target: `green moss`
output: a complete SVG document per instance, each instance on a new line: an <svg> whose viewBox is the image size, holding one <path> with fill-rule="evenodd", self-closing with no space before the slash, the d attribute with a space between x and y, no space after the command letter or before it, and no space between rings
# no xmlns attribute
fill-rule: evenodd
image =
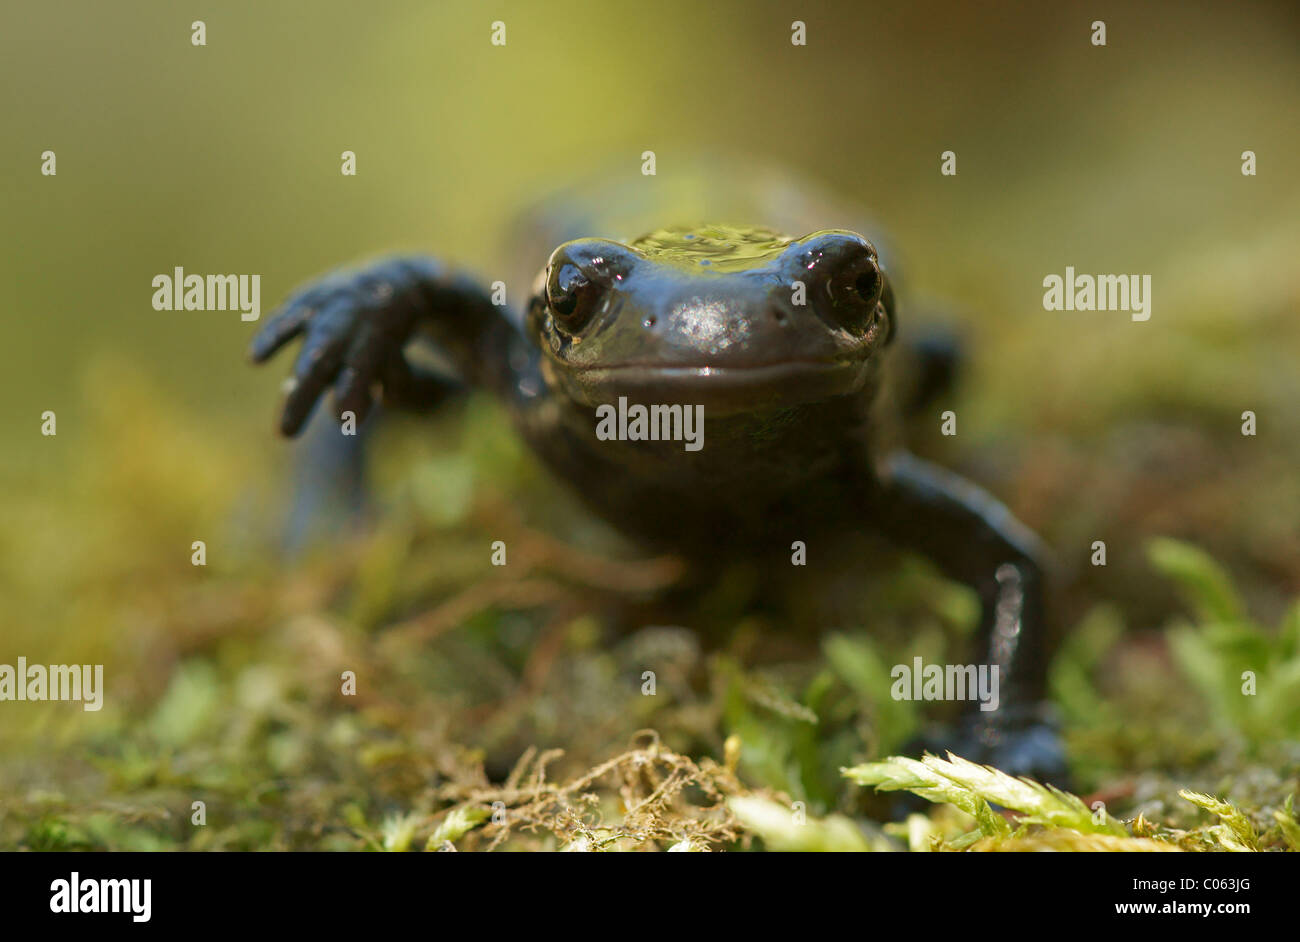
<svg viewBox="0 0 1300 942"><path fill-rule="evenodd" d="M41 554L0 534L12 651L106 663L107 701L98 714L54 704L24 704L26 722L0 728L0 847L32 849L623 850L1276 849L1300 848L1296 817L1300 608L1288 606L1277 630L1253 622L1245 594L1200 550L1162 540L1151 558L1187 596L1191 617L1174 617L1159 636L1131 633L1117 604L1096 606L1078 622L1053 665L1052 694L1062 712L1077 777L1106 801L1059 792L960 761L892 757L931 714L891 698L888 665L919 652L932 661L965 647L974 613L969 594L912 559L878 570L869 586L831 587L842 627L819 636L739 613L754 581L739 571L701 604L719 627L706 634L675 627L626 628L624 615L679 574L672 561L631 558L535 467L495 407L475 399L452 442L395 424L378 470L379 523L293 563L276 556L278 496L268 466L218 448L137 371L107 362L88 390L111 384L133 415L103 409L84 432L88 457L58 486L0 495L0 512L39 535ZM933 799L932 811L895 819L876 789L904 789ZM207 539L209 566L191 567L189 542ZM508 543L510 566L489 566L491 541ZM356 696L341 693L343 672L356 673ZM1243 672L1253 672L1255 693L1243 692ZM644 671L654 669L655 692L646 693ZM51 600L50 585L76 587Z"/></svg>

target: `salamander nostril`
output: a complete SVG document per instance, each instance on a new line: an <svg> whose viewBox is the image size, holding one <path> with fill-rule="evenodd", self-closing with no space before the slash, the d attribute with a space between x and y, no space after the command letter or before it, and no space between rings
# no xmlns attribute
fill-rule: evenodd
<svg viewBox="0 0 1300 942"><path fill-rule="evenodd" d="M771 309L770 314L775 323L781 325L785 324L787 319L784 311L778 307Z"/></svg>

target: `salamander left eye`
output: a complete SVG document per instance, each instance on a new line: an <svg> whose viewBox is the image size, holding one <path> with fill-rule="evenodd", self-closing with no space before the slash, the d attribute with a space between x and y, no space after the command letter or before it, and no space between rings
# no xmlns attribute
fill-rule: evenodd
<svg viewBox="0 0 1300 942"><path fill-rule="evenodd" d="M824 230L812 234L795 243L791 261L804 271L800 274L809 282L810 294L817 299L819 313L829 322L858 334L870 330L877 316L886 284L874 247L862 236L846 230Z"/></svg>
<svg viewBox="0 0 1300 942"><path fill-rule="evenodd" d="M864 303L873 304L879 299L883 280L879 269L872 260L865 270L858 274L854 282L855 289L859 297Z"/></svg>
<svg viewBox="0 0 1300 942"><path fill-rule="evenodd" d="M849 257L831 280L829 290L834 316L840 323L853 329L868 329L875 319L883 288L883 275L874 257L866 252Z"/></svg>

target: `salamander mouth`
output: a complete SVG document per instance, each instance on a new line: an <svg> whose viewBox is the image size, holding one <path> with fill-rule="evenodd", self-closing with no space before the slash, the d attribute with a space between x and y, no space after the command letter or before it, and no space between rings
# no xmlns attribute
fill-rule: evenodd
<svg viewBox="0 0 1300 942"><path fill-rule="evenodd" d="M823 361L795 360L753 365L674 365L629 363L557 370L562 385L572 400L592 408L626 397L629 403L703 405L707 416L718 417L748 411L787 407L859 392L865 387L871 371L869 359Z"/></svg>

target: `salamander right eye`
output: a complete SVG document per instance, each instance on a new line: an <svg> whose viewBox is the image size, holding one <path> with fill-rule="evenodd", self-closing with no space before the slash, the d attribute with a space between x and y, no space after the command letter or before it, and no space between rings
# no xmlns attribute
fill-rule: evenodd
<svg viewBox="0 0 1300 942"><path fill-rule="evenodd" d="M548 306L557 323L567 332L572 333L578 331L589 321L598 301L600 291L577 266L568 261L556 260L552 265L546 282L546 293Z"/></svg>

